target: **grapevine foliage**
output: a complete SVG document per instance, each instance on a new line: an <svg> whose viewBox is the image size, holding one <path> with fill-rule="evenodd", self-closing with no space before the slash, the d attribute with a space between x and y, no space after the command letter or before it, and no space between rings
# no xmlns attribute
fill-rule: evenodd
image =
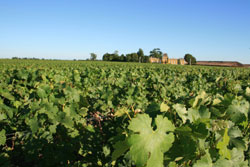
<svg viewBox="0 0 250 167"><path fill-rule="evenodd" d="M138 117L133 119L130 123L128 129L132 130L134 134L132 134L128 140L130 146L130 153L132 158L136 163L136 165L140 166L144 166L146 163L148 167L158 166L157 167L163 166L163 154L171 148L172 144L174 141L174 137L173 133L171 133L165 134L168 132L173 132L175 128L173 124L166 118L164 118L160 115L156 117L155 122L156 130L153 130L151 126L152 120L148 115L139 115Z"/></svg>
<svg viewBox="0 0 250 167"><path fill-rule="evenodd" d="M71 61L21 60L0 60L0 166L13 167L17 166L21 167L32 166L42 167L47 166L87 166L94 167L98 166L133 167L137 166L160 167L164 166L177 167L181 166L208 167L248 167L250 160L250 75L250 70L246 68L225 68L152 64Z"/></svg>

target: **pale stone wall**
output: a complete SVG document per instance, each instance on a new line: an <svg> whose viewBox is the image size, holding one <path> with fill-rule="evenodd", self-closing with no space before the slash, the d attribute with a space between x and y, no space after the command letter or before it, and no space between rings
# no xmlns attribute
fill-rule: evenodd
<svg viewBox="0 0 250 167"><path fill-rule="evenodd" d="M160 59L156 58L150 57L149 61L151 62L149 63L160 63Z"/></svg>
<svg viewBox="0 0 250 167"><path fill-rule="evenodd" d="M149 61L151 62L149 63L156 63L169 64L173 64L178 65L176 64L185 65L186 63L184 59L169 59L167 54L164 54L161 60L158 58L150 57Z"/></svg>
<svg viewBox="0 0 250 167"><path fill-rule="evenodd" d="M178 64L178 59L169 59L168 62L168 64Z"/></svg>

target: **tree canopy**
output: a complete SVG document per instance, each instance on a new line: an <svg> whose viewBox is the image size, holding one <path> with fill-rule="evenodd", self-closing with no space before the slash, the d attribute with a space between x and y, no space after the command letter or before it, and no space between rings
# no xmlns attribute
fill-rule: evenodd
<svg viewBox="0 0 250 167"><path fill-rule="evenodd" d="M140 48L137 53L139 60L139 62L143 62L143 60L142 60L144 56L144 53L142 49Z"/></svg>
<svg viewBox="0 0 250 167"><path fill-rule="evenodd" d="M196 58L192 56L192 55L188 53L189 54L185 54L184 59L189 65L192 64L190 65L196 64Z"/></svg>
<svg viewBox="0 0 250 167"><path fill-rule="evenodd" d="M156 48L151 51L150 52L150 57L160 58L161 59L162 58L162 54L163 54L159 48Z"/></svg>
<svg viewBox="0 0 250 167"><path fill-rule="evenodd" d="M115 52L111 54L109 53L105 53L103 56L103 61L111 61L128 62L139 62L148 63L149 61L149 56L145 56L143 50L140 48L137 53L136 52L132 53L125 54L127 55L121 54L119 57L118 51L115 51Z"/></svg>
<svg viewBox="0 0 250 167"><path fill-rule="evenodd" d="M90 60L96 60L97 56L95 53L90 53L91 57L90 55Z"/></svg>

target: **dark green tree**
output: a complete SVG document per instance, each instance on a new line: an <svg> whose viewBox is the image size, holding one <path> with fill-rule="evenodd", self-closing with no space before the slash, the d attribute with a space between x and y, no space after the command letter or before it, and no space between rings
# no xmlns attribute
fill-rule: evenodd
<svg viewBox="0 0 250 167"><path fill-rule="evenodd" d="M132 53L132 58L133 62L138 62L139 60L138 54L136 53Z"/></svg>
<svg viewBox="0 0 250 167"><path fill-rule="evenodd" d="M143 62L144 53L142 49L141 50L141 47L137 53L139 60L139 62Z"/></svg>
<svg viewBox="0 0 250 167"><path fill-rule="evenodd" d="M161 60L162 56L162 53L159 48L156 48L151 51L150 52L150 57L160 58Z"/></svg>
<svg viewBox="0 0 250 167"><path fill-rule="evenodd" d="M127 62L138 62L139 60L137 53L129 53L131 54L126 54L126 58Z"/></svg>
<svg viewBox="0 0 250 167"><path fill-rule="evenodd" d="M120 56L117 54L111 54L112 56L112 61L120 61Z"/></svg>
<svg viewBox="0 0 250 167"><path fill-rule="evenodd" d="M150 61L149 60L149 56L143 56L143 61L141 62L145 63L149 63Z"/></svg>
<svg viewBox="0 0 250 167"><path fill-rule="evenodd" d="M123 53L120 57L120 61L125 62L126 61L126 57Z"/></svg>
<svg viewBox="0 0 250 167"><path fill-rule="evenodd" d="M192 65L196 64L196 58L194 57L190 54L185 54L184 59L189 65L191 64Z"/></svg>
<svg viewBox="0 0 250 167"><path fill-rule="evenodd" d="M102 59L104 60L102 61L110 61L110 54L108 53L106 53L104 54Z"/></svg>
<svg viewBox="0 0 250 167"><path fill-rule="evenodd" d="M90 55L90 60L94 61L95 59L96 61L97 55L94 53L90 53L91 57Z"/></svg>
<svg viewBox="0 0 250 167"><path fill-rule="evenodd" d="M113 54L119 56L119 51L117 50L115 50Z"/></svg>

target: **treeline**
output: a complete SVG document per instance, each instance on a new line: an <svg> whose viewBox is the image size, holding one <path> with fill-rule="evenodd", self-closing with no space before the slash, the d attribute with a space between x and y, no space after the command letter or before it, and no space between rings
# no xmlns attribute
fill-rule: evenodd
<svg viewBox="0 0 250 167"><path fill-rule="evenodd" d="M123 54L119 55L117 50L113 53L105 53L103 56L102 60L105 61L109 61L126 62L135 62L148 63L149 61L149 56L144 55L144 53L142 49L139 49L138 52L130 53L125 55Z"/></svg>
<svg viewBox="0 0 250 167"><path fill-rule="evenodd" d="M26 60L55 60L53 61L57 60L55 61L61 60L66 61L70 61L72 60L62 59L53 59L39 58L31 57L33 58L23 57L24 58L16 57L12 57L11 59ZM95 59L87 58L86 60L84 59L73 59L73 61L88 61L92 60L93 62L93 60L98 61L102 61L100 60L96 60L96 57Z"/></svg>
<svg viewBox="0 0 250 167"><path fill-rule="evenodd" d="M36 57L30 58L26 57L22 58L16 57L12 57L12 59L19 59L32 60L46 60L43 58L44 59L34 58Z"/></svg>
<svg viewBox="0 0 250 167"><path fill-rule="evenodd" d="M43 58L39 58L31 57L33 58L27 57L22 57L24 58L18 57L12 57L11 59L25 60L62 60L60 59L49 59Z"/></svg>

